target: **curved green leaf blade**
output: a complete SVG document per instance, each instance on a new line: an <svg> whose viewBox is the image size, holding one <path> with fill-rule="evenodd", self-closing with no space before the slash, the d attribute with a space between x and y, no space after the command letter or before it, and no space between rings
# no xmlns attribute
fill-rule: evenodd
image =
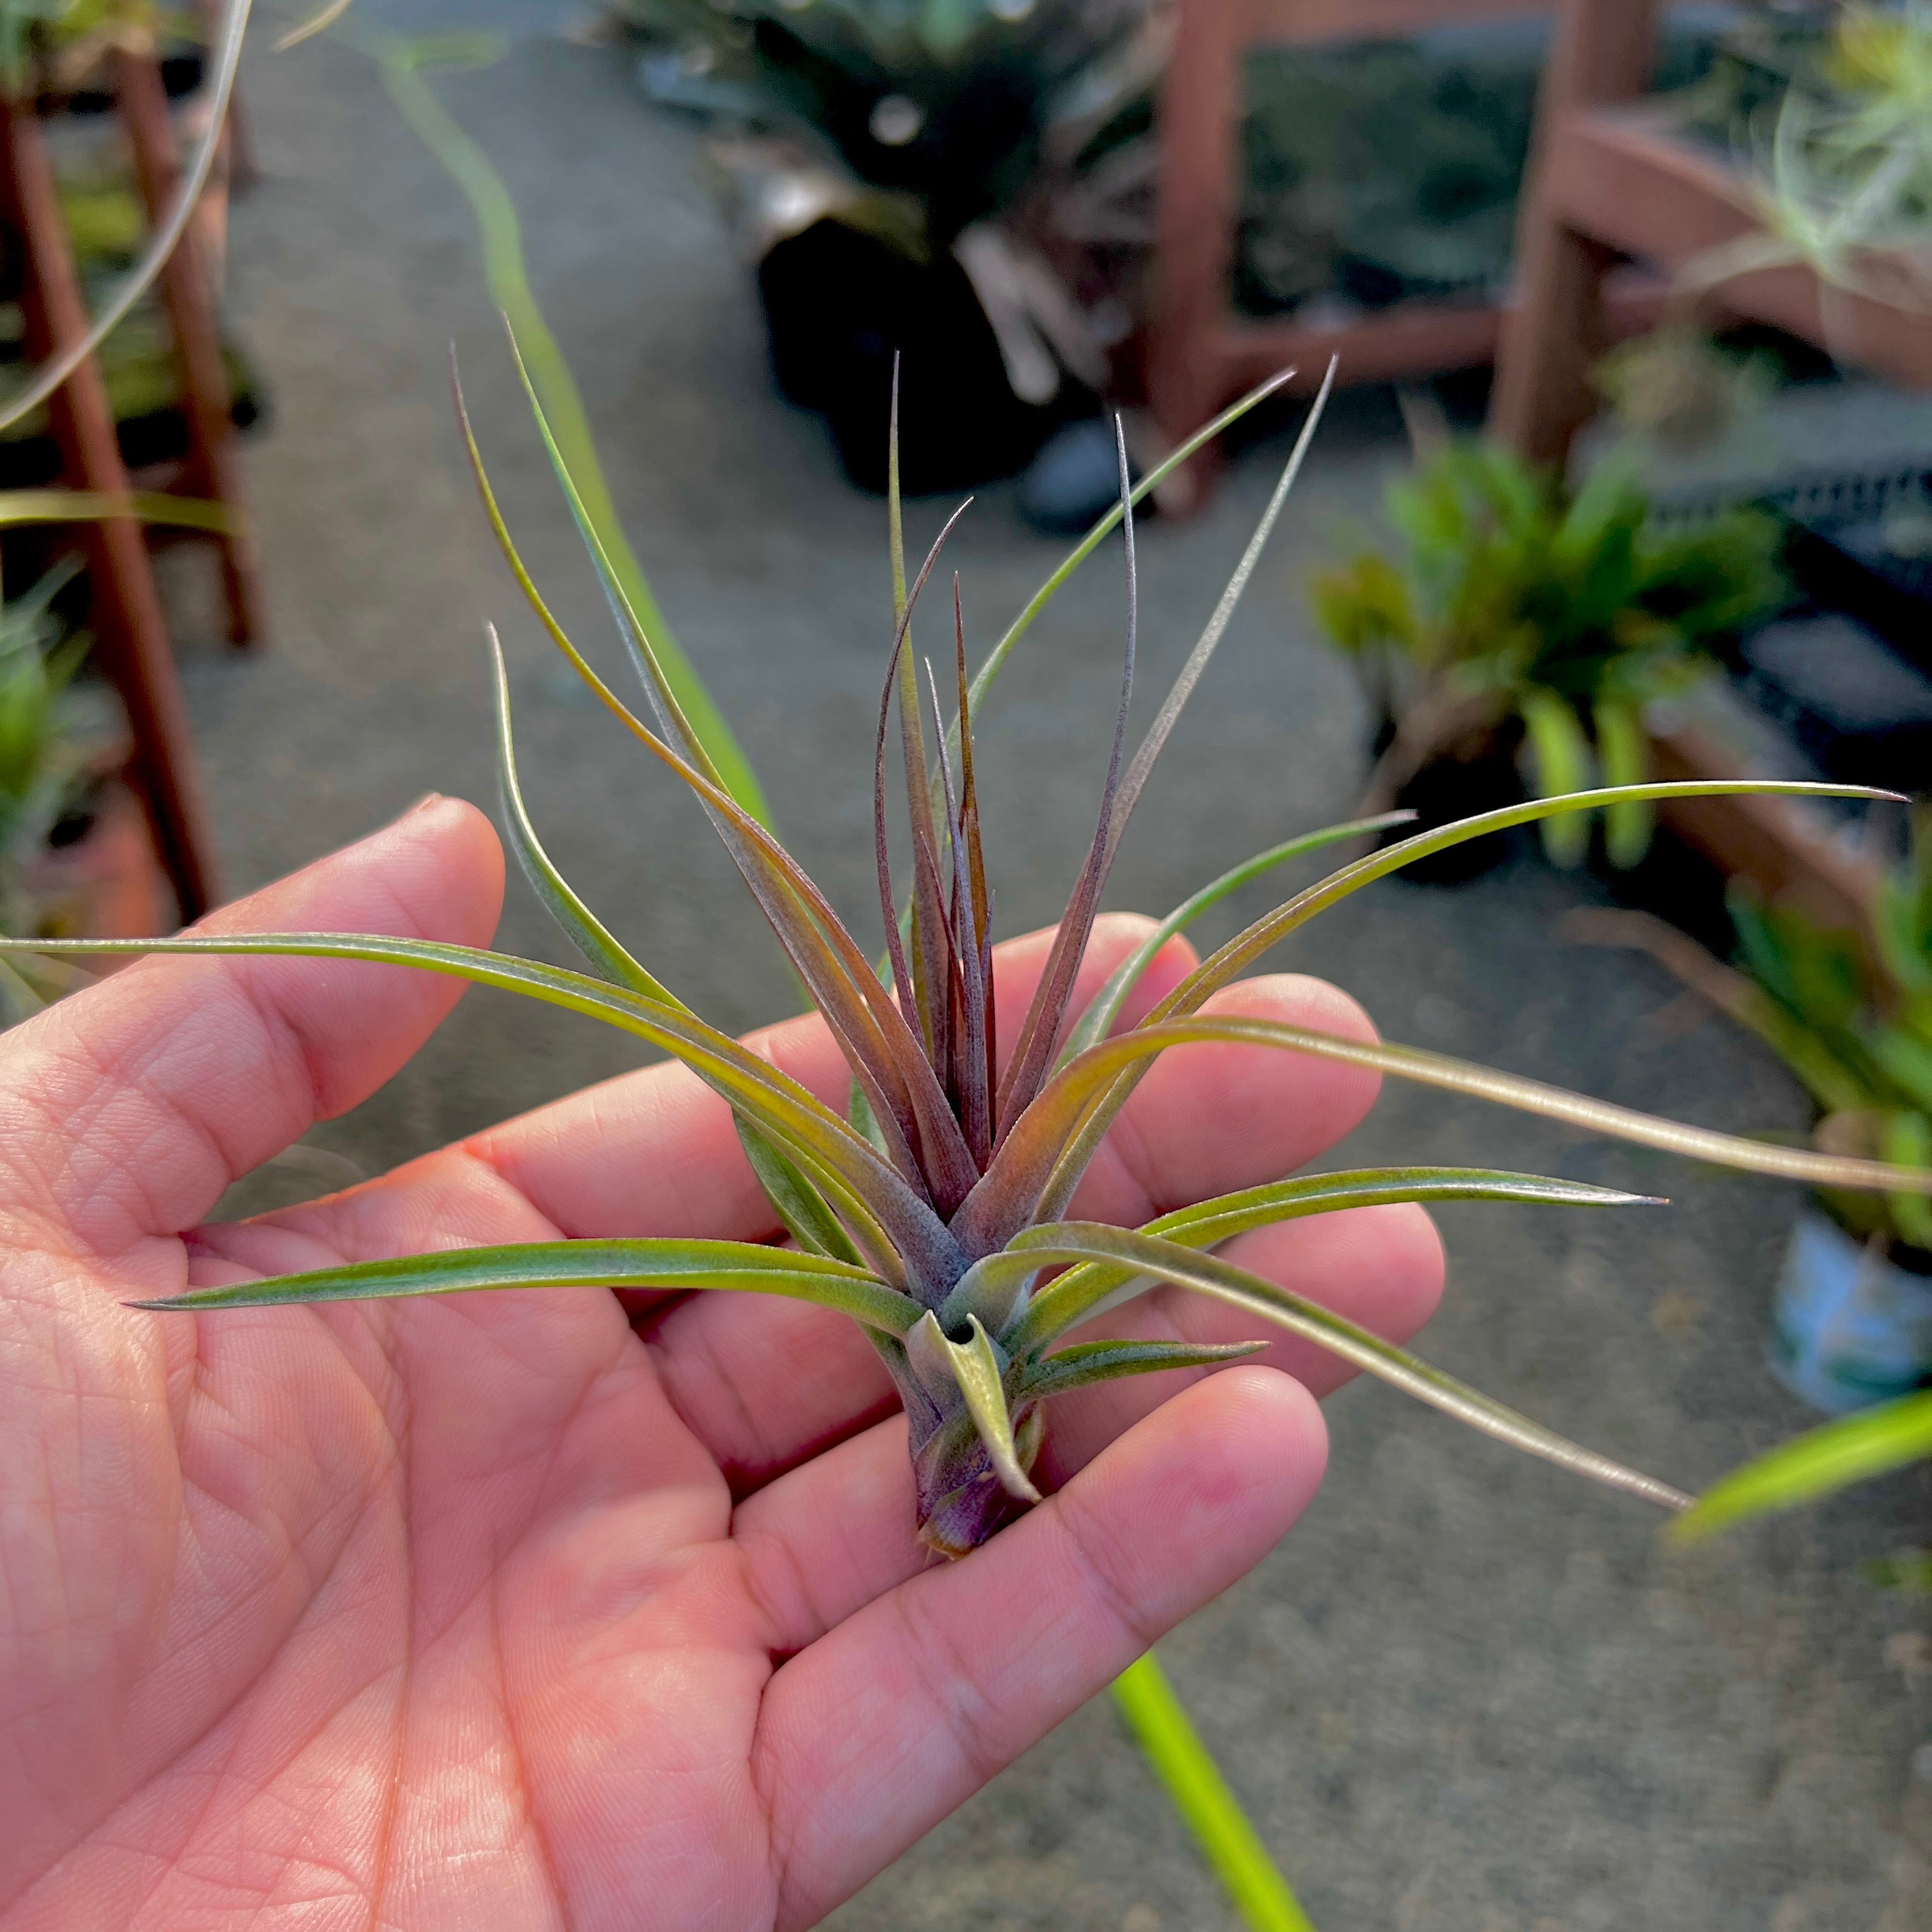
<svg viewBox="0 0 1932 1932"><path fill-rule="evenodd" d="M484 625L491 653L498 747L500 784L511 846L526 878L544 905L600 977L659 1003L682 1008L684 1004L674 998L604 928L551 862L531 822L521 794L515 759L508 681L502 645L494 624Z"/></svg>
<svg viewBox="0 0 1932 1932"><path fill-rule="evenodd" d="M1220 876L1169 913L1135 951L1118 966L1072 1030L1061 1056L1061 1065L1106 1036L1124 1002L1166 942L1241 886L1291 860L1353 836L1369 835L1414 819L1414 812L1400 810L1328 827L1289 840L1257 854Z"/></svg>
<svg viewBox="0 0 1932 1932"><path fill-rule="evenodd" d="M674 1054L788 1149L856 1230L880 1270L891 1275L900 1258L941 1275L954 1264L957 1252L943 1225L886 1161L807 1090L736 1042L680 1009L665 1006L580 974L477 949L386 935L293 934L122 940L32 941L0 939L0 954L278 956L329 957L409 966L509 991L602 1020Z"/></svg>
<svg viewBox="0 0 1932 1932"><path fill-rule="evenodd" d="M1491 832L1535 821L1549 814L1586 811L1622 802L1761 794L1780 796L1854 796L1899 802L1899 795L1866 788L1780 781L1739 780L1675 782L1600 790L1556 799L1532 800L1428 830L1346 865L1258 920L1220 948L1153 1010L1148 1024L1198 1010L1205 1000L1309 920L1366 885L1420 858ZM1044 1207L1048 1216L1062 1213L1077 1180L1144 1070L1127 1072L1089 1116L1060 1162L1060 1178Z"/></svg>
<svg viewBox="0 0 1932 1932"><path fill-rule="evenodd" d="M1045 1357L1023 1370L1018 1382L1019 1400L1041 1400L1108 1380L1176 1369L1215 1367L1260 1352L1267 1345L1262 1342L1226 1345L1192 1344L1151 1340L1120 1340L1077 1344Z"/></svg>
<svg viewBox="0 0 1932 1932"><path fill-rule="evenodd" d="M866 1270L825 1257L723 1240L634 1239L550 1242L458 1250L354 1264L129 1303L128 1306L164 1312L281 1306L506 1288L619 1287L760 1292L812 1301L892 1335L903 1335L920 1316L917 1305Z"/></svg>
<svg viewBox="0 0 1932 1932"><path fill-rule="evenodd" d="M822 1195L794 1162L752 1122L736 1113L734 1122L741 1145L765 1195L788 1232L808 1251L861 1266L861 1257Z"/></svg>
<svg viewBox="0 0 1932 1932"><path fill-rule="evenodd" d="M1932 1457L1932 1390L1924 1391L1830 1423L1782 1444L1718 1480L1670 1528L1673 1540L1694 1541L1757 1516L1793 1508L1916 1461Z"/></svg>
<svg viewBox="0 0 1932 1932"><path fill-rule="evenodd" d="M1424 1050L1383 1042L1362 1042L1282 1023L1241 1018L1203 1016L1150 1022L1094 1047L1057 1076L1013 1129L994 1164L952 1223L968 1252L992 1252L1029 1222L1052 1214L1072 1190L1060 1172L1068 1149L1080 1146L1094 1112L1110 1099L1122 1070L1172 1046L1198 1040L1239 1042L1297 1051L1483 1100L1688 1158L1818 1186L1932 1194L1932 1172L1774 1145L1677 1122Z"/></svg>
<svg viewBox="0 0 1932 1932"><path fill-rule="evenodd" d="M1028 1229L1003 1252L977 1264L978 1268L1008 1270L1093 1260L1120 1263L1156 1278L1238 1306L1287 1329L1454 1418L1518 1449L1603 1484L1672 1509L1684 1508L1690 1498L1670 1486L1576 1444L1328 1310L1246 1270L1156 1237L1089 1222L1060 1222Z"/></svg>
<svg viewBox="0 0 1932 1932"><path fill-rule="evenodd" d="M519 218L509 191L482 150L460 127L422 77L420 68L448 58L474 66L498 56L502 42L476 34L412 41L356 31L352 21L342 23L341 36L376 62L385 87L404 119L456 183L471 205L482 240L487 284L518 340L520 367L526 364L533 394L542 399L545 438L569 479L566 489L574 516L596 541L601 576L608 571L626 609L651 632L661 670L718 782L752 817L769 825L771 816L754 772L715 702L672 638L618 518L576 382L531 289L524 256Z"/></svg>
<svg viewBox="0 0 1932 1932"><path fill-rule="evenodd" d="M1599 766L1606 786L1623 788L1642 784L1649 776L1649 755L1640 708L1632 703L1600 698L1594 706L1594 724ZM1605 850L1610 864L1618 870L1629 870L1640 862L1649 848L1654 829L1654 809L1646 802L1638 800L1610 806L1605 811Z"/></svg>
<svg viewBox="0 0 1932 1932"><path fill-rule="evenodd" d="M1331 356L1322 382L1301 426L1276 485L1218 602L1150 725L1120 782L1110 818L1106 855L1109 865L1151 770L1226 632L1304 464L1335 385L1340 358ZM1131 490L1125 490L1122 513L1130 534ZM1124 473L1126 460L1124 440L1120 451Z"/></svg>
<svg viewBox="0 0 1932 1932"><path fill-rule="evenodd" d="M1222 1776L1150 1651L1122 1674L1112 1687L1116 1705L1251 1932L1315 1932L1312 1926Z"/></svg>
<svg viewBox="0 0 1932 1932"><path fill-rule="evenodd" d="M976 672L970 686L970 716L976 718L987 694L1011 651L1066 582L1120 523L1126 506L1118 501L1103 513L1024 605ZM1181 443L1131 489L1128 499L1136 507L1197 452L1293 378L1296 370L1288 368L1253 388ZM958 723L956 719L949 742L956 745Z"/></svg>
<svg viewBox="0 0 1932 1932"><path fill-rule="evenodd" d="M1306 1176L1236 1192L1174 1211L1142 1225L1138 1232L1195 1248L1209 1248L1248 1231L1310 1215L1391 1204L1486 1199L1538 1204L1592 1207L1660 1204L1652 1198L1565 1180L1498 1170L1418 1167L1355 1170ZM1024 1358L1094 1312L1102 1301L1136 1277L1130 1273L1092 1263L1069 1269L1039 1291L1004 1344L1015 1356Z"/></svg>

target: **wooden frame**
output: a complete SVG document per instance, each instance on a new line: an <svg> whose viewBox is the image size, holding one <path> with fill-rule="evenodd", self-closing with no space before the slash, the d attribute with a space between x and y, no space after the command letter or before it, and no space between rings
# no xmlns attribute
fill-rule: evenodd
<svg viewBox="0 0 1932 1932"><path fill-rule="evenodd" d="M1749 184L1718 159L1673 140L1654 110L1642 105L1656 28L1656 0L1562 0L1541 93L1519 230L1516 295L1498 352L1490 432L1529 460L1561 464L1595 404L1588 372L1613 336L1606 314L1606 285L1622 257L1634 257L1675 274L1702 255L1760 230ZM1829 924L1862 925L1869 914L1876 869L1846 852L1796 800L1750 796L1673 801L1661 814L1674 832L1730 872L1750 878L1768 896L1790 893ZM1932 387L1932 320L1825 287L1808 267L1793 265L1754 271L1725 282L1712 302L1726 317L1772 324L1910 386ZM1723 748L1694 733L1652 735L1653 768L1660 778L1709 779L1738 776Z"/></svg>
<svg viewBox="0 0 1932 1932"><path fill-rule="evenodd" d="M1634 257L1674 274L1701 256L1758 230L1750 185L1718 159L1673 140L1657 114L1638 104L1648 76L1656 16L1655 0L1563 0L1542 91L1518 236L1518 292L1498 353L1492 428L1496 436L1532 460L1561 460L1594 405L1587 372L1612 337L1605 312L1606 280L1619 256ZM1711 304L1730 319L1767 322L1908 387L1932 388L1932 320L1844 291L1826 290L1809 267L1795 264L1754 271L1725 281Z"/></svg>
<svg viewBox="0 0 1932 1932"><path fill-rule="evenodd" d="M1148 399L1158 433L1172 447L1254 383L1289 365L1298 371L1290 388L1305 394L1318 387L1332 354L1342 356L1344 380L1376 382L1481 364L1495 355L1502 328L1501 311L1480 302L1408 302L1334 327L1242 320L1232 314L1228 294L1240 200L1240 64L1244 55L1258 46L1397 37L1448 23L1547 16L1553 0L1180 0L1174 44L1158 109L1160 152L1153 296L1147 359ZM1194 462L1192 497L1211 472L1210 454Z"/></svg>
<svg viewBox="0 0 1932 1932"><path fill-rule="evenodd" d="M142 799L157 854L171 883L183 922L196 919L220 899L215 862L169 636L141 526L130 518L80 526L77 538L87 556L98 661L122 695L133 742L128 775ZM26 356L37 365L84 338L91 325L39 119L32 103L0 103L0 201L20 244ZM232 446L231 406L196 225L190 221L161 277L160 296L174 335L190 445L181 475L195 494L241 506ZM66 484L118 496L130 488L99 362L90 356L50 398L47 407ZM164 92L154 58L116 56L116 94L150 218L157 218L173 191L178 168ZM238 534L219 538L232 639L249 644L262 637L260 580L245 522Z"/></svg>

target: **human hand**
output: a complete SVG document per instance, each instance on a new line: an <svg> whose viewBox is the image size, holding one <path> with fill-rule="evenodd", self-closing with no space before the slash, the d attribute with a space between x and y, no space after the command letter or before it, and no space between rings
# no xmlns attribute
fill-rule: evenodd
<svg viewBox="0 0 1932 1932"><path fill-rule="evenodd" d="M852 1322L799 1301L704 1293L629 1308L602 1291L502 1291L416 1300L167 1315L122 1305L188 1288L426 1250L568 1237L776 1234L722 1102L678 1066L656 1066L574 1096L334 1198L232 1226L196 1226L231 1181L371 1092L406 1061L458 997L448 980L388 966L262 957L144 960L0 1039L0 1928L288 1927L714 1928L740 1932L812 1924L1274 1544L1312 1496L1325 1454L1316 1396L1345 1378L1334 1359L1291 1338L1234 1368L1114 1382L1058 1400L1036 1474L1049 1500L959 1564L934 1567L916 1541L903 1422L880 1361ZM1075 1213L1123 1223L1288 1172L1348 1131L1373 1100L1372 1076L1262 1048L1198 1044L1171 1050L1145 1077L1084 1183ZM365 842L220 914L205 930L363 929L487 944L501 902L501 855L479 814L434 800ZM1398 1340L1420 1325L1440 1289L1441 1251L1420 1209L1393 1205L1290 1222L1231 1244L1232 1258ZM1106 1318L1107 1333L1244 1341L1255 1324L1220 1304L1160 1290ZM1366 1021L1334 988L1281 976L1242 982L1214 1006L1359 1034ZM808 1016L757 1035L758 1049L836 1105L848 1076L821 1022ZM1075 1012L1148 928L1114 918L1095 932ZM1002 1005L1022 1006L1046 953L1039 934L997 955ZM1172 942L1121 1017L1130 1024L1186 973L1192 955Z"/></svg>

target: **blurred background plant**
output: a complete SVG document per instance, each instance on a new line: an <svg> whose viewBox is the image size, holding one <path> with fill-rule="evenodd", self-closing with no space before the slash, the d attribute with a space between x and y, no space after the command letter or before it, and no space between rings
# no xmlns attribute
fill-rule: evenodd
<svg viewBox="0 0 1932 1932"><path fill-rule="evenodd" d="M640 76L653 98L712 116L721 134L710 150L742 249L757 264L776 378L790 400L825 413L848 473L866 488L884 488L877 430L896 350L905 358L901 397L902 484L913 494L965 485L1022 467L1048 434L1070 418L1092 417L1108 380L1106 326L1096 326L1056 236L1051 183L1068 178L1086 140L1126 101L1146 91L1160 64L1145 0L614 0L619 22L647 40Z"/></svg>
<svg viewBox="0 0 1932 1932"><path fill-rule="evenodd" d="M1830 928L1791 901L1769 902L1739 884L1728 896L1738 943L1737 965L1726 966L1681 932L1643 913L1592 911L1572 915L1571 931L1582 940L1639 946L1769 1046L1806 1090L1817 1112L1812 1140L1819 1148L1920 1164L1932 1158L1932 815L1921 808L1909 856L1877 881L1866 932ZM1822 1190L1794 1227L1778 1287L1770 1339L1772 1365L1796 1392L1828 1412L1854 1410L1906 1394L1932 1376L1932 1213L1922 1199Z"/></svg>
<svg viewBox="0 0 1932 1932"><path fill-rule="evenodd" d="M1371 550L1311 579L1310 596L1320 627L1357 664L1377 724L1370 809L1400 802L1420 810L1425 824L1458 807L1456 793L1508 791L1514 752L1526 745L1528 775L1539 795L1642 782L1648 771L1644 709L1716 668L1715 645L1778 605L1784 594L1776 523L1750 508L1731 511L1685 529L1659 528L1646 490L1624 462L1605 461L1574 492L1498 446L1469 441L1446 441L1388 489L1385 509L1402 544L1396 556ZM1606 854L1616 867L1633 866L1648 848L1652 824L1646 808L1614 806L1606 813ZM1589 818L1582 815L1544 823L1544 849L1558 865L1575 866L1588 850Z"/></svg>
<svg viewBox="0 0 1932 1932"><path fill-rule="evenodd" d="M1823 281L1828 337L1834 292L1848 292L1913 310L1932 310L1932 0L1825 0L1825 4L1752 6L1723 40L1708 78L1680 101L1692 130L1727 143L1740 158L1756 192L1763 230L1694 260L1680 277L1680 293L1694 299L1739 273L1802 262Z"/></svg>

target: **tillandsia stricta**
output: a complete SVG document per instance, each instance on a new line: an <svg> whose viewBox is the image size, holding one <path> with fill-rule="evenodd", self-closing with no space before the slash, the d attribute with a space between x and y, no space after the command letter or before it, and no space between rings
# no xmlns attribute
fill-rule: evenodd
<svg viewBox="0 0 1932 1932"><path fill-rule="evenodd" d="M908 1413L920 1538L946 1556L964 1555L1038 1497L1031 1476L1051 1397L1112 1377L1219 1364L1264 1345L1206 1347L1147 1340L1064 1342L1069 1330L1138 1288L1164 1282L1233 1304L1523 1450L1670 1508L1688 1500L1669 1486L1574 1444L1301 1296L1216 1256L1217 1245L1262 1225L1375 1203L1471 1198L1608 1207L1640 1198L1574 1181L1470 1167L1386 1168L1282 1178L1123 1228L1066 1217L1077 1184L1138 1078L1169 1047L1204 1040L1262 1044L1396 1075L1679 1154L1814 1184L1932 1191L1932 1174L1762 1144L1667 1121L1423 1051L1203 1010L1211 996L1314 915L1415 858L1506 826L1631 799L1724 791L1852 790L1747 782L1618 788L1535 801L1421 834L1349 863L1288 899L1222 945L1130 1027L1118 1025L1126 998L1167 939L1240 884L1292 857L1388 824L1388 818L1330 827L1275 847L1210 884L1161 922L1077 1015L1072 993L1112 863L1154 761L1221 638L1302 464L1321 411L1318 398L1241 562L1138 748L1127 754L1137 625L1134 501L1273 383L1232 410L1134 488L1121 453L1121 500L1025 608L972 677L956 581L946 679L914 661L910 626L946 532L907 585L896 486L888 494L895 615L872 771L878 880L886 956L877 967L811 879L730 790L666 680L650 630L625 597L533 392L534 416L654 713L655 725L637 718L593 670L550 614L510 538L456 387L456 410L483 505L511 569L554 643L616 719L695 794L850 1066L853 1101L846 1118L694 1012L632 957L566 884L537 838L518 785L504 658L493 631L501 778L509 838L531 881L586 958L587 974L428 940L295 933L78 946L60 950L302 954L402 964L512 991L603 1020L676 1056L730 1103L746 1152L794 1245L671 1238L554 1241L387 1259L181 1294L143 1306L197 1310L523 1286L587 1286L749 1291L797 1298L848 1314L866 1329ZM1095 829L1029 1006L1016 1016L996 1010L992 967L992 894L982 844L974 716L1006 655L1072 568L1118 526L1126 584L1124 667ZM904 772L912 877L901 907L887 842L887 753L894 736Z"/></svg>

